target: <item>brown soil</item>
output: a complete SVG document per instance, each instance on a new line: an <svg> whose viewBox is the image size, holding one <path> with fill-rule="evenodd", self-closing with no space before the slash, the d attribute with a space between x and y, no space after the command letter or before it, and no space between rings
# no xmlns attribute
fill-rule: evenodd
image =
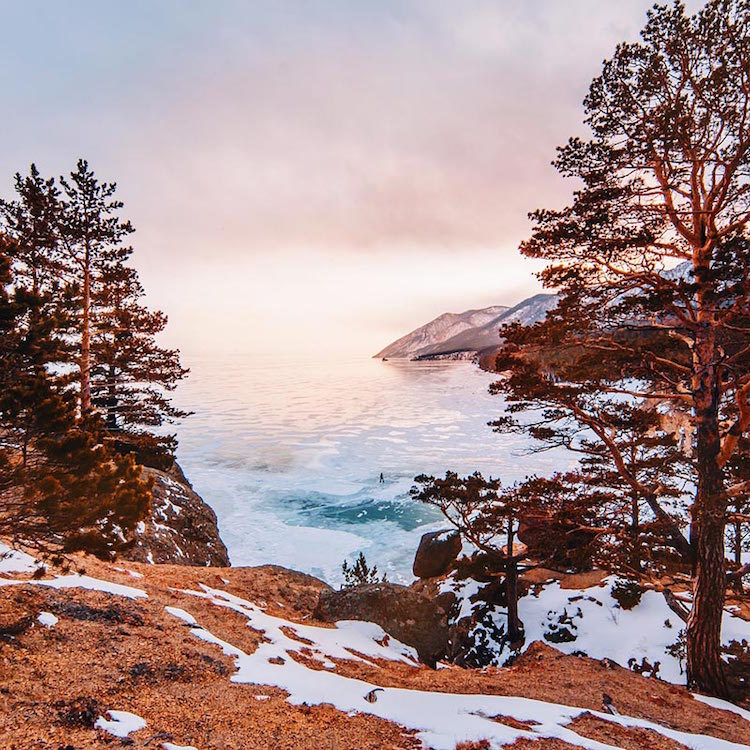
<svg viewBox="0 0 750 750"><path fill-rule="evenodd" d="M664 737L650 730L630 729L603 720L587 713L578 717L571 722L571 727L580 735L622 748L622 750L687 750L686 746Z"/></svg>
<svg viewBox="0 0 750 750"><path fill-rule="evenodd" d="M327 706L292 706L280 689L230 683L235 664L215 646L195 638L183 623L164 611L165 604L186 609L213 634L250 653L263 636L249 628L245 617L181 591L187 589L200 590L201 584L225 590L264 607L270 613L294 621L310 623L319 592L326 586L312 577L275 567L225 569L117 563L144 575L140 580L97 560L81 557L75 563L89 575L146 590L150 598L135 600L77 589L61 590L29 585L0 587L0 626L15 629L0 641L0 750L48 750L111 747L160 748L162 739L207 750L313 750L415 749L421 746L413 734L396 725L365 714L350 716ZM379 685L464 693L519 695L599 711L605 691L621 714L648 719L679 730L708 734L750 745L750 724L739 717L698 703L683 689L585 658L566 656L543 644L534 644L511 668L472 670L453 668L435 670L386 661L377 666L342 660L336 667L341 674L360 677ZM622 747L674 750L680 746L652 733L622 728L587 714L574 721L575 732ZM93 721L108 709L128 710L146 719L148 727L131 735L132 745L92 728ZM554 739L514 743L513 750L560 750L572 747ZM60 622L47 629L34 621L40 611L54 612Z"/></svg>

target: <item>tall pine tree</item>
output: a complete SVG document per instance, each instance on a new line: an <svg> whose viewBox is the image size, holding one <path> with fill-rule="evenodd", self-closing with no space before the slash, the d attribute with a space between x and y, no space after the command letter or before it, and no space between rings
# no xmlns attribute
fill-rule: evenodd
<svg viewBox="0 0 750 750"><path fill-rule="evenodd" d="M91 377L92 404L103 416L107 430L114 435L123 450L134 450L144 460L160 464L173 450L175 442L173 436L155 435L152 429L189 415L173 405L167 395L188 372L180 363L178 351L160 347L154 339L166 326L167 316L160 311L150 311L141 303L145 294L136 271L125 263L133 250L128 247L120 247L97 270L92 294Z"/></svg>
<svg viewBox="0 0 750 750"><path fill-rule="evenodd" d="M690 545L694 563L693 601L687 625L687 677L690 688L725 696L728 690L721 659L721 626L726 587L724 539L730 499L737 491L730 467L750 429L750 246L746 234L750 219L750 7L748 0L712 0L690 17L681 1L651 10L640 42L619 45L592 84L584 105L591 138L572 138L559 152L555 165L562 175L576 177L579 185L571 205L561 210L540 210L531 215L536 225L532 237L521 248L525 254L549 262L541 277L547 286L561 290L562 302L546 323L527 335L509 335L510 345L529 346L557 341L561 346L578 346L580 364L588 358L591 370L573 365L552 376L538 368L535 394L516 377L505 392L514 401L559 404L566 417L591 430L609 451L621 475L647 499L660 498L661 488L657 479L639 487L619 459L612 426L599 404L645 398L686 415L686 454L697 482L691 506ZM509 367L534 367L527 360L508 358Z"/></svg>
<svg viewBox="0 0 750 750"><path fill-rule="evenodd" d="M188 414L173 406L168 395L188 371L180 365L179 352L158 346L154 337L165 328L167 317L161 311L149 311L143 303L144 292L136 270L128 264L133 250L123 242L134 230L130 222L121 218L122 202L115 198L116 184L99 181L85 160L80 160L69 178L61 178L62 191L59 227L67 270L76 290L75 315L77 321L80 406L83 415L93 410L102 415L107 429L123 451L135 451L144 460L161 464L169 459L176 443L173 436L156 436L153 430Z"/></svg>
<svg viewBox="0 0 750 750"><path fill-rule="evenodd" d="M0 235L0 429L3 433L0 448L0 530L3 535L28 544L45 553L82 548L101 554L116 550L122 544L122 530L131 528L146 511L150 502L151 484L143 478L133 459L117 456L101 442L102 427L95 414L83 420L77 416L76 395L65 379L54 374L54 367L60 360L60 339L56 337L56 318L50 314L43 314L48 298L23 284L24 273L14 278L14 262L21 252L16 243Z"/></svg>
<svg viewBox="0 0 750 750"><path fill-rule="evenodd" d="M59 241L63 249L68 273L77 291L76 308L77 328L79 337L78 346L79 390L80 409L83 416L92 410L91 381L92 353L91 355L93 287L99 269L110 260L113 253L126 237L134 231L130 223L120 219L119 212L123 204L115 199L116 183L100 183L86 161L81 159L68 178L59 178L63 193L58 218Z"/></svg>

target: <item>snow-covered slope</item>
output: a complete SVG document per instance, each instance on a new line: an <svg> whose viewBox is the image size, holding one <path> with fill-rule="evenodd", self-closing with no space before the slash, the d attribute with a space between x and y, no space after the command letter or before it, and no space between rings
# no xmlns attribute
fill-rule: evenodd
<svg viewBox="0 0 750 750"><path fill-rule="evenodd" d="M551 580L535 587L519 600L519 615L525 627L525 641L521 650L538 641L551 644L558 650L568 654L581 653L598 660L609 659L623 667L676 684L685 683L684 624L669 607L663 594L655 589L643 590L630 609L623 607L615 594L616 587L623 582L611 574L598 584L578 589L563 588L558 581ZM495 653L494 664L501 665L514 655L502 635L506 632L507 610L498 606L491 608L491 614L477 595L482 586L470 579L457 582L449 578L442 585L441 592L451 591L457 596L459 603L459 617L469 617L482 607L486 611L473 626L472 637ZM747 642L750 635L750 624L727 607L723 613L722 642L726 645ZM686 593L679 595L685 600L690 600L691 594Z"/></svg>
<svg viewBox="0 0 750 750"><path fill-rule="evenodd" d="M444 313L435 319L407 334L380 351L375 357L398 358L413 358L419 356L426 349L439 342L445 341L464 331L474 330L481 327L494 320L510 309L506 306L493 306L483 309L475 309L460 313Z"/></svg>
<svg viewBox="0 0 750 750"><path fill-rule="evenodd" d="M680 660L671 643L679 641L679 624L657 591L646 591L632 610L622 610L613 596L614 578L582 589L565 589L552 580L539 584L519 602L528 640L553 642L557 650L538 642L506 669L469 670L442 663L436 671L417 664L415 651L375 624L357 621L317 622L310 609L325 583L279 567L209 569L132 563L138 570L126 570L92 558L75 558L87 575L44 569L28 555L13 552L0 543L0 620L8 647L3 682L17 706L33 706L35 711L6 711L0 724L0 747L98 747L108 745L190 750L212 746L235 750L278 747L313 750L323 747L367 747L499 750L519 742L545 750L562 746L590 750L679 747L694 750L750 750L750 713L738 706L690 694L657 678L680 680ZM452 579L443 582L458 594L462 611L471 616L477 603L468 598L478 585ZM724 623L724 640L747 640L748 622L727 612ZM647 679L630 670L646 661L663 665L656 678ZM495 607L491 615L502 625L503 612ZM127 585L136 576L142 589Z"/></svg>
<svg viewBox="0 0 750 750"><path fill-rule="evenodd" d="M536 294L511 308L500 306L491 307L480 310L471 310L458 315L450 313L445 314L401 338L378 353L375 357L398 358L409 358L414 359L461 353L475 353L499 344L499 329L504 325L516 322L526 325L530 325L544 318L548 310L552 309L557 303L557 295L547 294Z"/></svg>

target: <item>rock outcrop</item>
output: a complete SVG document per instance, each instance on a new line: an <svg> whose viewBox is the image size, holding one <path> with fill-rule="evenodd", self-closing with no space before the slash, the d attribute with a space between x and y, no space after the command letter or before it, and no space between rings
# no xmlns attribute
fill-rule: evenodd
<svg viewBox="0 0 750 750"><path fill-rule="evenodd" d="M447 653L449 634L449 612L455 600L454 594L431 595L424 590L384 582L346 588L339 591L322 590L314 614L315 618L325 622L334 622L340 620L357 620L373 622L379 625L388 633L402 642L415 648L422 662L432 667Z"/></svg>
<svg viewBox="0 0 750 750"><path fill-rule="evenodd" d="M462 544L459 533L454 530L439 530L441 531L430 532L423 535L416 553L413 565L413 574L418 578L431 578L443 575L448 571L461 552Z"/></svg>
<svg viewBox="0 0 750 750"><path fill-rule="evenodd" d="M227 550L219 535L216 516L214 512L193 489L177 463L168 472L146 466L143 473L154 478L153 498L150 516L139 523L129 539L133 544L121 554L122 558L139 562L176 564L180 565L224 567L230 565Z"/></svg>

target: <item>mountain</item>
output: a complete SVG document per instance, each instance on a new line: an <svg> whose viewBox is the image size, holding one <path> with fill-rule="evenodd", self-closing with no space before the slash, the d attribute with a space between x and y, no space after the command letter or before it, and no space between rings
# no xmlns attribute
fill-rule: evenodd
<svg viewBox="0 0 750 750"><path fill-rule="evenodd" d="M479 328L496 319L510 309L506 306L492 306L481 309L473 309L459 314L451 313L445 313L397 340L374 356L380 358L417 358L427 349L439 342L448 340L463 332Z"/></svg>
<svg viewBox="0 0 750 750"><path fill-rule="evenodd" d="M543 319L548 311L557 305L557 295L543 293L532 296L513 307L495 306L477 310L472 310L459 314L447 313L402 337L374 356L380 358L395 358L426 359L472 355L500 345L499 330L501 326L515 322L528 326Z"/></svg>

